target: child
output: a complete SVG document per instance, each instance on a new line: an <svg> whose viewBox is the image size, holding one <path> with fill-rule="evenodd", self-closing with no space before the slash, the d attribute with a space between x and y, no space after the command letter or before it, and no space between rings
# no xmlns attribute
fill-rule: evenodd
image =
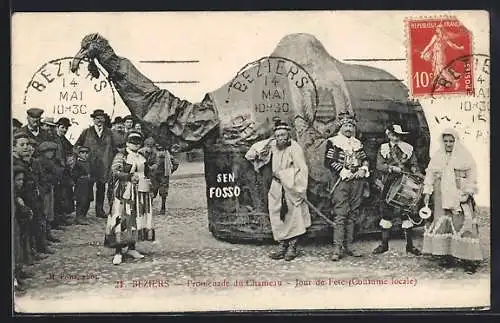
<svg viewBox="0 0 500 323"><path fill-rule="evenodd" d="M159 194L162 200L161 205L161 214L166 214L166 202L168 195L170 175L178 169L179 163L177 159L167 150L162 147L163 146L158 146L157 157L157 167L155 173L153 184L153 199Z"/></svg>
<svg viewBox="0 0 500 323"><path fill-rule="evenodd" d="M56 143L49 141L45 141L40 144L38 151L40 155L35 160L33 166L33 170L39 181L40 191L43 201L44 227L42 231L45 235L46 239L51 242L60 242L60 240L51 235L50 230L52 223L54 220L54 187L61 180L64 168L59 165L57 165L54 159L56 151L58 148Z"/></svg>
<svg viewBox="0 0 500 323"><path fill-rule="evenodd" d="M90 224L84 220L89 209L92 198L92 182L90 172L90 166L88 158L90 150L89 147L81 146L77 148L78 156L75 164L71 171L72 177L75 184L74 189L74 193L76 201L76 224L85 225Z"/></svg>
<svg viewBox="0 0 500 323"><path fill-rule="evenodd" d="M15 290L19 292L24 292L21 280L27 278L33 277L32 273L23 270L23 262L26 257L26 253L31 253L31 248L29 242L30 239L28 226L33 217L33 212L25 203L23 198L24 180L24 176L27 170L21 166L15 165L13 167L14 191L14 217L13 221L14 225L14 268Z"/></svg>

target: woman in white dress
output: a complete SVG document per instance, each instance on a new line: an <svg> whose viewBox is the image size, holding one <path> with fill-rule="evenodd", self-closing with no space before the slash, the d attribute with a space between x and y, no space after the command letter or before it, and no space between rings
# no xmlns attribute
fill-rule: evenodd
<svg viewBox="0 0 500 323"><path fill-rule="evenodd" d="M452 129L447 129L442 133L441 142L441 147L432 157L428 166L424 183L424 202L428 204L432 193L434 205L433 214L434 220L426 225L423 242L423 253L441 257L441 265L448 267L453 266L459 260L467 273L473 274L479 265L479 261L483 259L480 243L474 194L477 194L477 175L476 166L472 156L460 142L457 133Z"/></svg>
<svg viewBox="0 0 500 323"><path fill-rule="evenodd" d="M126 148L124 152L118 152L115 156L112 163L111 170L113 178L114 200L111 214L109 215L106 227L105 245L115 249L115 254L113 260L113 264L118 265L122 262L123 248L127 247L126 254L136 259L141 259L145 257L135 249L137 241L155 241L155 232L152 225L152 209L151 186L149 178L149 170L144 157L138 153L143 141L142 134L136 131L132 131L127 134L126 143Z"/></svg>

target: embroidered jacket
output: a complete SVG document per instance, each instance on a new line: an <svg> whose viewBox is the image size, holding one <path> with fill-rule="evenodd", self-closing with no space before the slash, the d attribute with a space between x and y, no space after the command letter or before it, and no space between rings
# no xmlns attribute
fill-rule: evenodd
<svg viewBox="0 0 500 323"><path fill-rule="evenodd" d="M381 145L377 155L377 163L376 168L378 171L387 172L389 171L389 166L396 166L402 168L403 171L408 172L418 171L418 162L414 153L414 148L410 144L401 141L396 145L392 145L389 143L385 143Z"/></svg>
<svg viewBox="0 0 500 323"><path fill-rule="evenodd" d="M364 152L363 145L357 138L352 137L348 138L340 134L336 135L337 136L332 137L327 140L324 162L324 165L334 173L339 173L344 169L353 172L357 171L360 167L364 167L368 168L368 159L366 153Z"/></svg>

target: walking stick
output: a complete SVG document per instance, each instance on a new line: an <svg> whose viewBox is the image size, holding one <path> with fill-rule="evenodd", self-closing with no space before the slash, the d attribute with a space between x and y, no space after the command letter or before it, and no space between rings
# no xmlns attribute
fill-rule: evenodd
<svg viewBox="0 0 500 323"><path fill-rule="evenodd" d="M335 223L333 222L318 209L304 196L302 196L302 197L308 206L317 214L322 218L329 224L334 227L335 227ZM288 189L282 185L282 187L286 190L284 191L289 191L289 189ZM273 177L273 179L279 180L278 179ZM337 182L335 186L338 184Z"/></svg>
<svg viewBox="0 0 500 323"><path fill-rule="evenodd" d="M314 210L316 214L317 214L322 218L329 224L333 227L335 227L335 223L333 222L327 217L318 209L309 201L305 198L304 199L304 200L308 205L310 208Z"/></svg>

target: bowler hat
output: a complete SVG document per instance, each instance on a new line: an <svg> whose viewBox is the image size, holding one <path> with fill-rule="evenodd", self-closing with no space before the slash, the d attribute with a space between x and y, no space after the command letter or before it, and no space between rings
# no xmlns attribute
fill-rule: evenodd
<svg viewBox="0 0 500 323"><path fill-rule="evenodd" d="M40 151L38 152L43 152L53 150L57 150L57 144L51 141L45 141L41 143L38 149Z"/></svg>
<svg viewBox="0 0 500 323"><path fill-rule="evenodd" d="M60 118L57 122L57 125L62 125L66 127L70 127L71 125L70 120L68 118L64 117Z"/></svg>
<svg viewBox="0 0 500 323"><path fill-rule="evenodd" d="M40 118L43 113L45 111L39 108L31 108L27 110L28 117L29 116L35 118Z"/></svg>
<svg viewBox="0 0 500 323"><path fill-rule="evenodd" d="M99 116L101 116L105 117L106 114L105 114L104 110L100 109L95 109L97 110L94 110L92 114L90 116L91 118L95 118Z"/></svg>
<svg viewBox="0 0 500 323"><path fill-rule="evenodd" d="M123 123L123 121L122 117L118 116L116 117L115 118L113 124L122 123Z"/></svg>

